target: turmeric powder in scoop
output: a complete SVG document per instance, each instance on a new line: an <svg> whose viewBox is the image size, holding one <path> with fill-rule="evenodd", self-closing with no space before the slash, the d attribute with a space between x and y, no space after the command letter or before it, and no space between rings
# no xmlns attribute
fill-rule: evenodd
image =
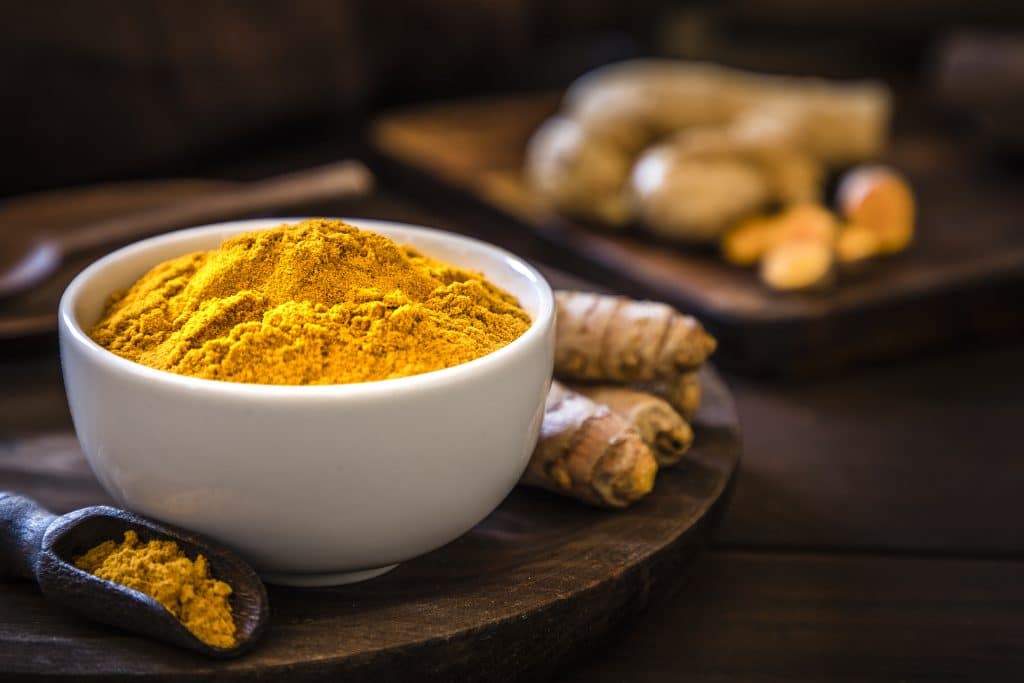
<svg viewBox="0 0 1024 683"><path fill-rule="evenodd" d="M198 639L212 647L229 648L236 644L236 627L233 620L229 600L232 589L227 583L210 577L206 558L199 554L195 560L190 560L173 540L152 540L142 543L134 530L127 530L121 543L110 540L97 545L75 560L75 566L106 580L121 584L150 596L162 605Z"/></svg>
<svg viewBox="0 0 1024 683"><path fill-rule="evenodd" d="M154 267L126 291L114 295L90 335L99 344L122 357L162 370L203 378L246 383L293 385L354 383L409 376L458 365L493 352L524 334L531 322L514 297L487 281L482 275L442 263L385 237L335 220L315 219L232 237L215 250L184 255Z"/></svg>

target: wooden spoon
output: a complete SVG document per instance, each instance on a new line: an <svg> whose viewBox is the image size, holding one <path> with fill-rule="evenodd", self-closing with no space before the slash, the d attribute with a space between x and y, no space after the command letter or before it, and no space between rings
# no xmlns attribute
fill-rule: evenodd
<svg viewBox="0 0 1024 683"><path fill-rule="evenodd" d="M40 237L21 253L9 255L0 271L0 300L26 292L52 276L69 256L99 247L124 243L141 237L174 229L246 216L321 201L336 200L365 195L372 189L373 178L369 170L359 161L348 160L243 185L168 206L96 222L65 233Z"/></svg>
<svg viewBox="0 0 1024 683"><path fill-rule="evenodd" d="M252 568L231 552L193 534L152 521L127 511L105 506L88 507L60 516L49 513L34 500L12 493L0 492L0 578L21 578L35 580L45 596L91 619L152 637L217 658L234 657L249 649L263 632L269 612L265 587ZM102 579L75 566L73 559L106 540L120 540L126 530L135 530L143 542L152 539L174 540L191 559L200 553L207 558L212 576L232 586L231 606L236 628L236 645L231 648L213 647L199 640L156 600L126 586Z"/></svg>

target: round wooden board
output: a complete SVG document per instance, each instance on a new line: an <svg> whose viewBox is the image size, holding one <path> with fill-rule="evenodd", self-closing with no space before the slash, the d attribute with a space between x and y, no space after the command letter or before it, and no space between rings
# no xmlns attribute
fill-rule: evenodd
<svg viewBox="0 0 1024 683"><path fill-rule="evenodd" d="M740 433L731 396L714 370L704 372L705 401L696 421L696 443L684 465L660 472L654 493L626 511L600 511L539 491L519 488L482 523L457 541L369 582L329 589L289 589L270 586L271 620L265 636L252 652L234 661L214 661L87 621L46 602L29 583L0 583L0 677L3 681L59 676L108 681L143 678L167 680L304 680L384 681L465 679L477 681L538 680L596 643L615 624L644 607L651 598L681 584L683 569L698 552L723 509L740 454ZM70 436L29 440L0 455L0 472L10 487L36 497L56 511L105 500Z"/></svg>

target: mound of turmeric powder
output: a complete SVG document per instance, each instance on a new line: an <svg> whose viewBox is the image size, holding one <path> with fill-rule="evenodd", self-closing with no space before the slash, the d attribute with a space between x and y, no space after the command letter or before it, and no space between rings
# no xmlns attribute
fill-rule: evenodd
<svg viewBox="0 0 1024 683"><path fill-rule="evenodd" d="M162 605L194 635L206 644L221 648L230 648L236 644L236 627L233 620L229 599L232 589L227 583L210 577L206 558L199 554L195 560L190 560L174 541L153 539L142 543L134 530L127 530L122 543L108 539L74 560L76 566L103 579L121 584L150 596Z"/></svg>
<svg viewBox="0 0 1024 683"><path fill-rule="evenodd" d="M531 322L514 297L488 282L482 275L444 264L383 236L335 220L315 219L239 235L226 240L219 249L182 256L156 266L126 291L114 295L90 335L96 342L120 356L152 367L191 376L235 382L292 385L353 383L409 376L457 365L490 353L522 335Z"/></svg>

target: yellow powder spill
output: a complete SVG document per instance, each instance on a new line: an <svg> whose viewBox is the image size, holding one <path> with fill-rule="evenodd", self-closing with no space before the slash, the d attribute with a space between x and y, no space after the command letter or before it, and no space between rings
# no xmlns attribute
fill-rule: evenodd
<svg viewBox="0 0 1024 683"><path fill-rule="evenodd" d="M487 281L482 275L444 264L385 237L335 220L315 219L232 237L217 250L190 254L159 264L124 292L114 296L90 336L116 354L151 367L203 378L250 383L300 385L361 382L408 376L454 366L485 355L520 337L531 321L512 296Z"/></svg>
<svg viewBox="0 0 1024 683"><path fill-rule="evenodd" d="M230 648L236 644L236 629L228 600L233 590L227 583L210 577L206 558L201 554L191 561L174 541L156 540L141 543L136 532L128 529L121 544L111 540L99 544L75 560L76 566L101 578L121 584L150 596L162 605L194 635L206 644L221 648Z"/></svg>

